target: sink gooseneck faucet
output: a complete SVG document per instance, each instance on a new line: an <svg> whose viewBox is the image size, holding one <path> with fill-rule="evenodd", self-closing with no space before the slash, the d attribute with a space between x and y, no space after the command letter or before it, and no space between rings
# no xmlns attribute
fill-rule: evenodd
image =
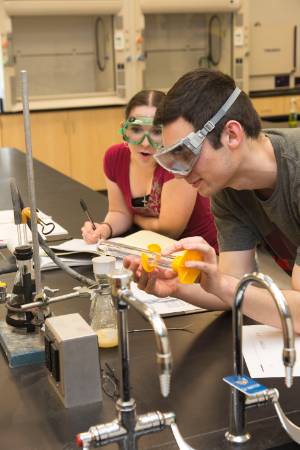
<svg viewBox="0 0 300 450"><path fill-rule="evenodd" d="M136 414L136 402L131 396L131 389L129 375L129 351L127 314L129 305L135 309L150 322L155 334L157 353L157 362L159 369L159 377L161 393L165 397L169 396L172 365L172 358L169 343L167 329L163 320L156 311L133 296L130 290L130 284L132 277L132 271L124 270L115 271L108 276L112 287L112 296L117 307L118 315L119 351L121 363L121 375L120 398L116 401L117 419L109 423L92 426L88 431L77 435L77 444L85 450L95 447L104 446L114 442L118 444L121 450L138 450L137 439L143 435L156 432L170 427L180 450L194 450L183 439L179 432L175 420L175 414L171 412L163 413L159 411L151 412L141 415Z"/></svg>
<svg viewBox="0 0 300 450"><path fill-rule="evenodd" d="M293 379L292 372L296 357L294 342L294 335L293 324L289 308L285 298L280 290L270 277L261 273L255 273L245 275L238 284L233 305L233 343L234 375L243 377L242 331L243 319L241 308L244 298L245 290L249 284L256 283L267 289L270 293L277 307L278 312L280 316L283 334L284 345L282 357L286 373L286 386L291 387ZM279 395L276 389L267 390L262 397L246 401L244 393L232 387L231 396L230 430L225 434L228 441L236 443L244 443L250 439L250 435L246 430L245 410L248 405L252 405L272 400L279 416L277 405Z"/></svg>

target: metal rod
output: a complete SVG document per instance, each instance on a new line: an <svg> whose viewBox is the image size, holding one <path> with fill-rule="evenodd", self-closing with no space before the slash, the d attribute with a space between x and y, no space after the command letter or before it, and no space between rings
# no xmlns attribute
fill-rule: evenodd
<svg viewBox="0 0 300 450"><path fill-rule="evenodd" d="M30 303L20 305L20 309L25 311L30 309L49 305L55 303L70 299L84 296L79 292L73 292L75 293L66 294L48 299L47 301L37 301Z"/></svg>
<svg viewBox="0 0 300 450"><path fill-rule="evenodd" d="M121 366L121 382L120 397L123 402L128 402L130 399L130 382L129 359L129 352L128 329L128 306L122 302L118 302L118 322L119 344L119 350Z"/></svg>
<svg viewBox="0 0 300 450"><path fill-rule="evenodd" d="M26 149L26 160L27 174L28 186L29 200L31 212L31 225L33 249L33 255L36 289L36 293L40 294L42 290L40 262L39 251L38 232L37 225L36 202L34 178L33 159L32 152L29 108L28 85L27 70L22 70L21 73L22 100L23 108L23 115Z"/></svg>

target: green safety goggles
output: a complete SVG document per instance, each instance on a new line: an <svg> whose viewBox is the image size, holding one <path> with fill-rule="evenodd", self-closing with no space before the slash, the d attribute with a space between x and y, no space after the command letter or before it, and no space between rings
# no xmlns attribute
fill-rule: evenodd
<svg viewBox="0 0 300 450"><path fill-rule="evenodd" d="M123 136L123 140L131 144L138 145L142 144L142 143L146 137L151 146L157 149L161 147L162 143L162 126L158 125L153 126L153 117L131 117L126 120L123 126L119 129L119 133Z"/></svg>

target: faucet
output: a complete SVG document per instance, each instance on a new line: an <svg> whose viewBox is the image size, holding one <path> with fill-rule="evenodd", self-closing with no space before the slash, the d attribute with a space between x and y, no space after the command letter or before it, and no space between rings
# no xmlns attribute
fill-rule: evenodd
<svg viewBox="0 0 300 450"><path fill-rule="evenodd" d="M233 305L233 348L234 370L235 376L243 377L242 331L243 318L241 310L242 305L246 288L249 284L256 283L266 288L270 293L276 304L278 312L280 316L283 334L284 346L282 356L286 374L285 382L287 387L292 387L292 372L296 357L294 342L294 337L293 324L289 308L285 298L280 290L270 277L261 273L253 272L255 273L245 275L240 281L237 288ZM276 389L266 390L263 394L254 399L245 399L245 395L237 389L231 388L231 404L230 425L229 430L225 435L227 440L234 443L245 443L250 439L250 435L246 430L245 410L247 406L251 406L255 404L262 403L272 400L280 420L287 432L288 427L283 425L285 421L284 415L278 403L279 394Z"/></svg>
<svg viewBox="0 0 300 450"><path fill-rule="evenodd" d="M183 439L178 429L173 412L163 413L159 411L151 412L141 415L136 414L136 402L131 396L131 389L129 375L129 352L128 329L128 306L132 307L150 322L155 334L157 353L157 361L159 372L160 389L163 397L168 397L170 390L170 384L172 365L172 359L167 330L164 322L158 313L150 306L135 298L130 291L130 283L132 279L132 271L121 269L108 275L112 289L112 297L117 307L118 313L119 353L121 363L121 374L120 397L116 402L117 418L109 423L92 426L87 432L79 433L76 438L77 445L85 450L95 447L104 446L114 442L118 444L121 450L138 450L137 439L143 435L156 432L170 427L180 450L194 450Z"/></svg>

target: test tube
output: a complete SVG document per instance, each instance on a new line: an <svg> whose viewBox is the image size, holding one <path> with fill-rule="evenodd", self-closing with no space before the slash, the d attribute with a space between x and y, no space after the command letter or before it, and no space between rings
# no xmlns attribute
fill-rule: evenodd
<svg viewBox="0 0 300 450"><path fill-rule="evenodd" d="M171 255L167 256L162 256L155 252L145 249L117 242L107 241L102 241L98 243L98 250L100 254L108 255L117 258L123 258L126 256L133 256L140 257L142 253L146 254L148 258L149 265L153 265L156 267L173 269L172 265L176 257Z"/></svg>

